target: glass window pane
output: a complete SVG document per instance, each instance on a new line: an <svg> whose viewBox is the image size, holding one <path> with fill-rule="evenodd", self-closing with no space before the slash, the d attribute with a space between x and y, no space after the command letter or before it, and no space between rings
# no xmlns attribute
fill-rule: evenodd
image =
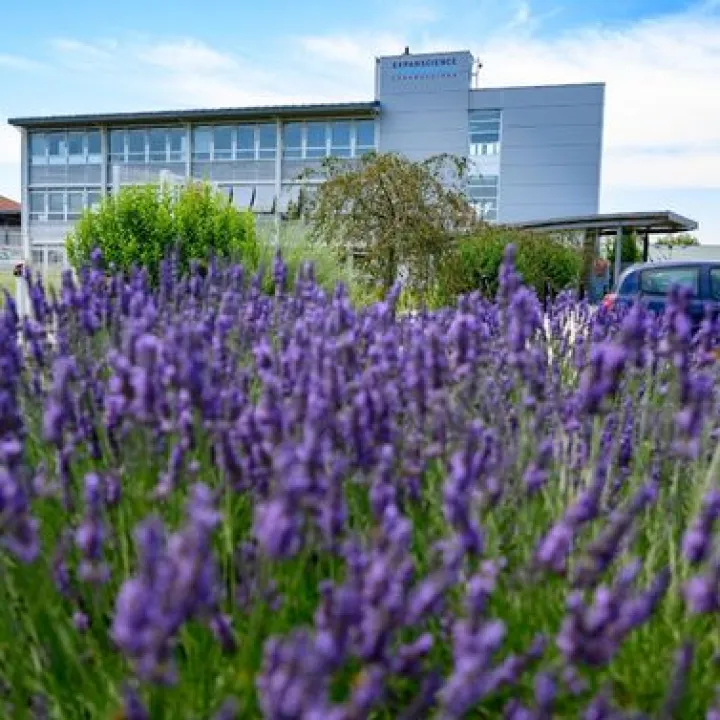
<svg viewBox="0 0 720 720"><path fill-rule="evenodd" d="M720 300L720 268L713 268L710 270L711 292L711 296L713 300Z"/></svg>
<svg viewBox="0 0 720 720"><path fill-rule="evenodd" d="M255 130L254 126L240 126L237 131L237 159L255 159Z"/></svg>
<svg viewBox="0 0 720 720"><path fill-rule="evenodd" d="M306 128L306 157L311 158L325 157L326 153L326 123L309 123Z"/></svg>
<svg viewBox="0 0 720 720"><path fill-rule="evenodd" d="M371 120L369 121L360 121L356 123L356 144L358 148L370 148L374 149L375 143L375 122Z"/></svg>
<svg viewBox="0 0 720 720"><path fill-rule="evenodd" d="M298 123L289 123L284 126L283 131L283 135L284 155L289 158L302 158L302 125Z"/></svg>
<svg viewBox="0 0 720 720"><path fill-rule="evenodd" d="M698 282L699 274L697 268L689 267L672 267L674 268L651 269L643 271L641 277L641 288L643 293L659 295L667 295L674 286L679 286L688 289L691 293L696 295L698 291Z"/></svg>
<svg viewBox="0 0 720 720"><path fill-rule="evenodd" d="M470 121L486 121L499 120L501 116L501 110L497 109L490 110L474 110L470 111Z"/></svg>
<svg viewBox="0 0 720 720"><path fill-rule="evenodd" d="M337 148L349 148L351 143L350 139L351 135L351 126L349 122L335 122L331 124L331 146L333 150Z"/></svg>
<svg viewBox="0 0 720 720"><path fill-rule="evenodd" d="M60 220L64 219L64 193L60 192L48 192L48 217L52 220Z"/></svg>
<svg viewBox="0 0 720 720"><path fill-rule="evenodd" d="M470 138L472 143L494 143L499 141L499 132L495 131L496 132L472 132Z"/></svg>
<svg viewBox="0 0 720 720"><path fill-rule="evenodd" d="M170 154L169 159L171 161L184 161L187 156L187 135L185 130L180 128L167 130L167 134Z"/></svg>
<svg viewBox="0 0 720 720"><path fill-rule="evenodd" d="M112 130L110 133L110 155L112 160L119 161L123 161L125 153L125 132L121 130Z"/></svg>
<svg viewBox="0 0 720 720"><path fill-rule="evenodd" d="M31 190L29 194L30 208L31 219L38 219L45 214L45 192L41 190Z"/></svg>
<svg viewBox="0 0 720 720"><path fill-rule="evenodd" d="M77 155L84 155L84 133L69 133L68 138L68 153L70 156Z"/></svg>
<svg viewBox="0 0 720 720"><path fill-rule="evenodd" d="M100 204L102 197L101 191L88 191L87 196L87 207L90 209L96 209Z"/></svg>
<svg viewBox="0 0 720 720"><path fill-rule="evenodd" d="M84 193L81 191L70 191L68 194L68 219L76 219L80 217L84 209Z"/></svg>
<svg viewBox="0 0 720 720"><path fill-rule="evenodd" d="M277 142L277 126L273 124L265 124L258 127L258 135L259 155L260 159L271 159L275 157Z"/></svg>
<svg viewBox="0 0 720 720"><path fill-rule="evenodd" d="M149 142L150 162L165 162L167 158L166 139L166 131L163 129L152 129L149 133Z"/></svg>
<svg viewBox="0 0 720 720"><path fill-rule="evenodd" d="M99 131L94 130L87 132L87 152L89 157L100 156L102 152L101 145L101 135Z"/></svg>
<svg viewBox="0 0 720 720"><path fill-rule="evenodd" d="M65 162L67 155L67 141L64 133L52 133L47 136L48 144L48 152L50 162Z"/></svg>
<svg viewBox="0 0 720 720"><path fill-rule="evenodd" d="M145 162L146 157L145 152L146 138L146 134L144 130L131 130L127 132L128 152L128 156L129 162Z"/></svg>
<svg viewBox="0 0 720 720"><path fill-rule="evenodd" d="M209 160L211 147L212 131L210 128L196 128L193 133L193 155L196 159L205 160Z"/></svg>
<svg viewBox="0 0 720 720"><path fill-rule="evenodd" d="M225 159L231 159L232 155L232 142L233 130L229 127L218 127L214 129L213 137L214 151L214 160Z"/></svg>
<svg viewBox="0 0 720 720"><path fill-rule="evenodd" d="M47 143L46 136L41 133L33 133L30 137L30 147L31 159L33 164L45 164L47 160Z"/></svg>

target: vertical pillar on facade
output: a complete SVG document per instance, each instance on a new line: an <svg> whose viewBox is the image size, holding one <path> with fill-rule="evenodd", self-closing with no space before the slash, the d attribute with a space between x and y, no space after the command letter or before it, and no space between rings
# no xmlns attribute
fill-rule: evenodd
<svg viewBox="0 0 720 720"><path fill-rule="evenodd" d="M186 152L185 171L186 181L189 183L193 176L192 155L192 126L190 122L185 125L186 141Z"/></svg>
<svg viewBox="0 0 720 720"><path fill-rule="evenodd" d="M597 232L592 229L586 229L583 234L582 245L582 276L581 281L586 289L586 295L591 293L593 285L593 273L594 263L597 256Z"/></svg>
<svg viewBox="0 0 720 720"><path fill-rule="evenodd" d="M649 258L649 231L646 229L643 235L643 262L648 262Z"/></svg>
<svg viewBox="0 0 720 720"><path fill-rule="evenodd" d="M283 168L282 159L282 130L283 128L281 119L278 117L276 121L276 148L274 188L275 200L274 206L275 208L274 218L275 230L275 240L278 245L280 242L280 198L282 190L282 172Z"/></svg>
<svg viewBox="0 0 720 720"><path fill-rule="evenodd" d="M616 230L615 241L615 252L614 271L613 284L616 286L620 276L622 268L622 250L623 230L623 226L618 226Z"/></svg>
<svg viewBox="0 0 720 720"><path fill-rule="evenodd" d="M32 262L32 241L30 224L29 187L29 154L28 150L29 140L29 135L26 128L21 128L21 230L22 252L22 262L31 268ZM27 284L23 277L18 277L16 281L16 300L18 311L21 316L29 312L29 297Z"/></svg>
<svg viewBox="0 0 720 720"><path fill-rule="evenodd" d="M100 175L101 189L102 198L108 195L108 176L109 154L108 130L107 126L103 126L100 128L101 140L101 171Z"/></svg>

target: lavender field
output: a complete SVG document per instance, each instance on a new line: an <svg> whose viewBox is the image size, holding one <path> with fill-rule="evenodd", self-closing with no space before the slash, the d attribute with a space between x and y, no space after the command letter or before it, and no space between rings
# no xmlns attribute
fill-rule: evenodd
<svg viewBox="0 0 720 720"><path fill-rule="evenodd" d="M353 720L364 718L587 718L720 718L720 353L720 326L707 322L693 338L681 294L674 295L662 320L631 311L594 311L567 293L545 312L534 294L521 285L509 250L502 268L497 299L463 298L455 308L409 316L397 312L397 291L379 304L354 308L342 286L329 295L314 283L311 267L293 281L279 258L271 269L276 293L262 294L260 278L221 264L179 280L168 261L155 291L141 272L126 281L105 276L100 257L75 280L68 273L55 296L31 282L33 318L19 321L11 297L6 297L0 325L0 718L263 718Z"/></svg>

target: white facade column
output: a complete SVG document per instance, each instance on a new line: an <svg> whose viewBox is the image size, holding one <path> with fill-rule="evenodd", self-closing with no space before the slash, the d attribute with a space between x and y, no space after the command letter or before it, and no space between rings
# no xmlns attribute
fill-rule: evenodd
<svg viewBox="0 0 720 720"><path fill-rule="evenodd" d="M109 154L108 130L105 125L100 128L101 142L101 170L100 177L102 198L108 194L108 176Z"/></svg>
<svg viewBox="0 0 720 720"><path fill-rule="evenodd" d="M22 258L23 263L28 267L32 267L32 242L30 222L29 167L29 134L26 128L21 128L21 224ZM16 301L18 312L21 317L29 313L29 295L26 281L21 277L16 279Z"/></svg>
<svg viewBox="0 0 720 720"><path fill-rule="evenodd" d="M282 156L283 139L282 136L283 125L281 120L278 116L276 123L276 147L275 170L275 210L274 218L275 224L275 233L276 243L280 243L280 198L282 190L282 173L283 169Z"/></svg>
<svg viewBox="0 0 720 720"><path fill-rule="evenodd" d="M190 122L185 125L186 141L186 148L185 175L188 182L192 179L193 175L192 156L193 149L192 144L192 126Z"/></svg>

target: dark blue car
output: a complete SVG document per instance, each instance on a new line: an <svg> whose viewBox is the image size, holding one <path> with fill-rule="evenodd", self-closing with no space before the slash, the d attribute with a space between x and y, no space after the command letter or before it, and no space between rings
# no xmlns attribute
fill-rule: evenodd
<svg viewBox="0 0 720 720"><path fill-rule="evenodd" d="M651 311L661 314L665 309L668 294L673 286L686 287L690 294L689 312L694 326L698 327L709 309L715 314L720 306L720 263L704 261L683 261L677 260L633 265L622 273L613 293L606 296L603 301L603 307L611 308L619 304L629 304L640 301Z"/></svg>

